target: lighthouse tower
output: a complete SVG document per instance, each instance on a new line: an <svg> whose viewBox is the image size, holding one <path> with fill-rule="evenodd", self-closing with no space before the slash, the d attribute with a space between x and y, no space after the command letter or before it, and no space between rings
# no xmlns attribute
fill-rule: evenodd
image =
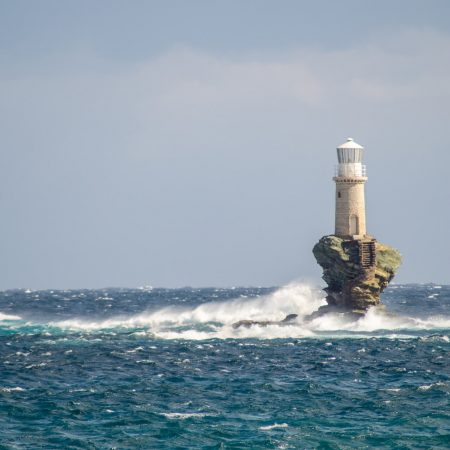
<svg viewBox="0 0 450 450"><path fill-rule="evenodd" d="M363 164L363 147L349 138L345 143L337 147L338 164L335 172L336 194L335 231L333 235L323 236L313 248L313 253L318 263L323 269L323 280L328 284L325 289L327 305L321 306L317 312L318 315L337 310L351 313L353 317L362 315L371 307L381 304L380 295L394 276L401 263L401 256L399 252L390 246L380 243L372 236L368 235L366 229L365 200L364 187L367 180L365 167Z"/></svg>
<svg viewBox="0 0 450 450"><path fill-rule="evenodd" d="M336 170L334 180L336 184L335 235L342 238L361 239L366 238L366 226L365 203L364 185L367 180L366 173L366 167L362 165L363 147L355 142L349 137L345 143L337 147L338 164Z"/></svg>

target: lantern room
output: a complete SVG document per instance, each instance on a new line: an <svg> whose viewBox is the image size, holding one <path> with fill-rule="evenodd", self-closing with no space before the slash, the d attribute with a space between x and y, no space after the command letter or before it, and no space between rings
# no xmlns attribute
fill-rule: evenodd
<svg viewBox="0 0 450 450"><path fill-rule="evenodd" d="M335 172L335 177L366 177L366 167L362 165L363 153L363 147L355 142L352 138L348 138L345 143L337 147L338 165Z"/></svg>

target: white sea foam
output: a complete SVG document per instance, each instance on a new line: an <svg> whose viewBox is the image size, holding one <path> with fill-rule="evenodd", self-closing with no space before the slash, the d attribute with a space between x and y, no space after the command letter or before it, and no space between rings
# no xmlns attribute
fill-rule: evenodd
<svg viewBox="0 0 450 450"><path fill-rule="evenodd" d="M450 327L450 317L431 317L424 319L401 316L388 313L382 308L373 307L368 310L366 314L357 320L355 320L343 314L331 313L318 317L312 321L309 326L315 331L340 331L363 332L372 332L380 330L422 330L438 328L446 329Z"/></svg>
<svg viewBox="0 0 450 450"><path fill-rule="evenodd" d="M154 331L154 336L163 339L179 339L196 340L219 339L244 339L248 338L265 339L300 338L314 336L314 332L304 327L297 325L290 325L284 326L274 325L262 326L256 325L249 327L240 327L236 330L229 324L224 326L215 327L210 331L200 331L193 329L185 330L181 331L173 330Z"/></svg>
<svg viewBox="0 0 450 450"><path fill-rule="evenodd" d="M382 308L373 307L362 317L358 319L339 313L329 313L310 320L306 317L326 303L321 292L307 284L299 283L291 283L267 295L250 298L240 298L224 301L213 300L194 307L178 306L171 306L130 316L114 317L109 319L96 321L76 318L52 323L49 325L76 330L91 331L118 328L145 328L135 333L163 339L183 339L194 340L255 338L259 339L298 338L328 335L350 336L354 338L366 338L368 333L375 333L386 338L410 338L415 336L408 331L444 329L450 329L450 317L439 316L424 318L405 317L388 313ZM289 314L298 314L296 319L283 325L275 324L265 326L256 324L234 328L233 324L241 320L266 321L280 321Z"/></svg>
<svg viewBox="0 0 450 450"><path fill-rule="evenodd" d="M20 316L7 314L0 312L0 321L8 321L21 320L22 318Z"/></svg>
<svg viewBox="0 0 450 450"><path fill-rule="evenodd" d="M11 392L20 392L26 390L20 387L11 387L13 388L7 387L0 387L0 392L10 393Z"/></svg>
<svg viewBox="0 0 450 450"><path fill-rule="evenodd" d="M140 327L146 327L157 328L161 326L179 326L195 324L216 323L224 325L230 325L242 319L257 320L270 320L275 321L284 319L288 314L295 313L302 317L312 313L321 305L325 303L320 294L315 289L305 284L293 283L279 289L270 295L249 298L241 298L225 301L212 301L193 307L170 306L156 311L142 313L129 317L117 317L100 321L92 321L80 319L70 319L51 323L62 328L90 330L103 329L121 327L131 328Z"/></svg>
<svg viewBox="0 0 450 450"><path fill-rule="evenodd" d="M274 424L266 426L263 426L259 427L260 430L267 431L277 428L287 428L288 426L289 425L285 423L277 424L279 423L274 423Z"/></svg>
<svg viewBox="0 0 450 450"><path fill-rule="evenodd" d="M440 382L433 383L429 385L422 385L418 387L418 390L421 391L427 391L433 389L435 389L448 390L448 386L447 383L439 381Z"/></svg>
<svg viewBox="0 0 450 450"><path fill-rule="evenodd" d="M172 412L170 413L160 413L164 416L170 419L178 419L182 420L190 418L202 418L208 415L204 413L176 413Z"/></svg>

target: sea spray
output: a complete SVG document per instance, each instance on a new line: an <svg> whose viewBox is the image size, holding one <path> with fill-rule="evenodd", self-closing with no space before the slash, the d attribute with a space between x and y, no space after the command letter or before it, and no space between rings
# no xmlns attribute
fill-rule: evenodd
<svg viewBox="0 0 450 450"><path fill-rule="evenodd" d="M117 333L132 333L145 335L149 338L196 340L221 339L270 339L309 338L329 336L363 338L369 335L389 337L396 336L395 332L400 332L404 336L415 337L420 330L436 330L450 328L450 317L442 314L425 317L411 317L390 311L380 307L370 308L364 316L355 318L342 313L331 312L327 314L310 317L312 313L325 303L321 291L305 283L294 282L266 294L249 295L237 292L237 297L224 300L217 300L217 291L212 291L212 295L200 304L162 306L137 312L117 314L104 317L89 318L76 316L61 320L49 320L44 322L20 321L21 315L3 314L5 326L12 330L22 329L27 332L74 333L100 333L105 331ZM280 322L287 314L297 314L297 319L284 323L254 324L244 327L233 327L234 323L243 320ZM152 291L146 295L155 295Z"/></svg>
<svg viewBox="0 0 450 450"><path fill-rule="evenodd" d="M152 311L147 311L131 316L120 316L98 321L74 318L50 323L61 328L91 330L123 327L127 328L146 327L157 329L162 326L179 326L193 324L215 323L225 325L230 325L242 319L263 320L281 320L289 314L294 313L302 317L311 313L324 303L322 294L315 288L305 283L291 283L270 294L251 298L240 298L224 301L211 301L194 307L176 306L171 306Z"/></svg>

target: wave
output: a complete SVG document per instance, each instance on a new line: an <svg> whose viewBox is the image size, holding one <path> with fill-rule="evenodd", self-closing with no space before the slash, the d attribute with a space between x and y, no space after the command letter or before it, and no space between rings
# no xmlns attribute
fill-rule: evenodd
<svg viewBox="0 0 450 450"><path fill-rule="evenodd" d="M252 298L240 298L224 301L212 301L193 307L170 306L151 312L146 312L128 317L116 317L99 321L92 321L76 318L55 322L51 324L62 328L88 330L104 329L122 327L130 328L149 327L156 329L162 326L180 326L198 324L211 324L230 325L243 319L257 320L268 320L279 321L285 318L288 314L295 313L302 317L312 313L325 303L320 292L308 285L297 283L292 283L281 288L269 295Z"/></svg>
<svg viewBox="0 0 450 450"><path fill-rule="evenodd" d="M380 330L416 330L439 329L446 329L450 328L450 317L430 317L424 319L395 315L388 312L383 308L373 307L368 310L366 314L357 320L353 320L347 317L343 314L326 314L311 321L310 326L316 331L338 331L340 330L358 332L372 332Z"/></svg>
<svg viewBox="0 0 450 450"><path fill-rule="evenodd" d="M279 424L277 423L272 424L274 425L263 426L259 427L260 430L265 431L269 431L276 428L287 428L288 426L288 424L284 423Z"/></svg>
<svg viewBox="0 0 450 450"><path fill-rule="evenodd" d="M344 338L348 337L357 338L378 337L408 339L416 336L417 332L429 330L450 330L450 318L434 317L423 319L389 315L382 309L372 308L363 317L356 320L348 317L343 314L328 314L318 317L311 321L305 320L305 317L300 317L295 321L283 326L275 324L266 326L256 325L249 327L240 327L236 329L230 326L219 326L213 327L209 330L198 330L194 329L182 330L154 330L152 334L157 338L170 339L204 340L209 339L242 339L246 338L267 339L322 337L339 337ZM441 340L448 343L449 337L444 335Z"/></svg>
<svg viewBox="0 0 450 450"><path fill-rule="evenodd" d="M122 329L131 330L137 335L147 335L152 338L165 339L185 339L192 340L257 338L262 339L323 337L334 336L360 338L371 336L398 338L416 337L419 332L425 330L450 330L450 317L441 316L424 318L409 317L391 314L383 308L372 307L363 317L356 320L342 313L329 313L309 320L308 316L326 303L322 292L305 283L291 283L267 295L250 298L242 297L224 301L211 301L193 307L179 306L170 306L129 316L118 316L101 320L92 320L80 318L48 322L45 327L55 327L62 331L91 332ZM283 325L275 324L243 326L234 329L233 324L241 320L264 321L281 321L289 314L298 314L296 319ZM0 314L0 319L7 316L6 320L19 320L20 316L9 316Z"/></svg>
<svg viewBox="0 0 450 450"><path fill-rule="evenodd" d="M26 390L20 387L0 387L0 393L4 393L19 392L25 391Z"/></svg>
<svg viewBox="0 0 450 450"><path fill-rule="evenodd" d="M7 314L0 312L0 321L13 321L22 320L22 318L20 316Z"/></svg>
<svg viewBox="0 0 450 450"><path fill-rule="evenodd" d="M202 417L210 416L209 414L201 413L178 413L172 412L170 413L160 413L167 418L172 419L178 419L183 420L191 418L204 418Z"/></svg>

